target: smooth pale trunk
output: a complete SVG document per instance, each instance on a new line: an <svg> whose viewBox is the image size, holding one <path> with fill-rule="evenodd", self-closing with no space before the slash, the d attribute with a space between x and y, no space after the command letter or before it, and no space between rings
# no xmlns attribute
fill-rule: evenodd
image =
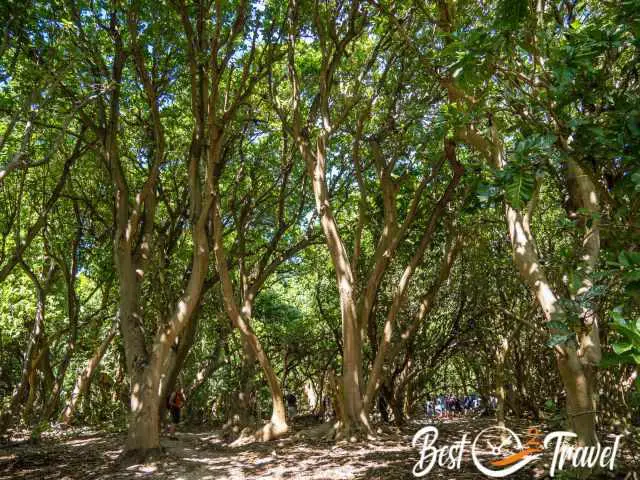
<svg viewBox="0 0 640 480"><path fill-rule="evenodd" d="M581 445L590 445L596 441L596 435L594 390L595 374L594 366L601 358L597 317L593 311L583 311L583 321L590 329L589 333L580 335L578 348L568 344L556 347L556 359L567 397L567 406L570 425L578 435L577 442ZM552 320L554 315L561 312L557 297L546 277L543 267L540 263L536 252L534 239L530 229L531 214L534 204L530 204L525 214L513 209L509 204L505 204L505 216L512 245L514 263L518 269L521 277L535 295L547 321ZM588 273L596 266L600 248L599 235L599 219L594 215L599 213L596 189L588 177L572 160L568 158L567 175L570 197L576 206L593 214L591 227L586 227L583 242L584 254L582 258ZM487 155L495 167L502 169L506 163L495 123L491 127L491 144L475 134L468 135L467 139ZM587 279L579 291L584 292L591 286Z"/></svg>
<svg viewBox="0 0 640 480"><path fill-rule="evenodd" d="M399 426L405 424L405 414L404 410L405 396L405 391L403 387L401 388L396 388L393 394L392 401L390 402L393 414L394 414L394 423Z"/></svg>
<svg viewBox="0 0 640 480"><path fill-rule="evenodd" d="M201 294L208 267L209 250L204 226L208 216L204 214L199 217L193 233L194 248L191 274L184 293L180 298L171 317L155 335L151 353L148 358L140 355L144 350L135 350L136 342L143 342L145 339L130 338L130 350L127 355L127 363L132 381L131 390L131 406L129 430L126 445L126 451L148 451L159 448L159 433L160 428L159 411L161 401L161 380L170 350L177 336L181 334L190 321L200 301ZM130 327L136 325L129 322Z"/></svg>
<svg viewBox="0 0 640 480"><path fill-rule="evenodd" d="M496 370L495 375L497 404L496 413L497 424L500 428L505 426L505 405L506 401L505 382L505 361L509 346L508 340L505 338L499 338L499 339L496 351Z"/></svg>
<svg viewBox="0 0 640 480"><path fill-rule="evenodd" d="M582 445L590 445L596 441L594 404L593 399L593 367L584 363L578 356L578 351L571 345L556 349L556 358L562 381L566 391L568 414L571 426L578 435L577 442ZM520 272L521 277L530 286L540 305L547 320L551 320L554 314L560 310L557 304L557 298L545 276L534 249L533 240L529 232L527 223L521 214L507 205L506 214L514 255L514 261ZM590 336L597 335L596 325Z"/></svg>
<svg viewBox="0 0 640 480"><path fill-rule="evenodd" d="M575 349L568 349L567 356L558 357L558 365L561 377L566 390L567 412L570 428L578 435L577 440L578 445L593 445L597 444L596 425L596 418L594 396L595 370L592 366L583 364L578 357Z"/></svg>
<svg viewBox="0 0 640 480"><path fill-rule="evenodd" d="M317 211L320 216L320 221L335 271L340 301L342 325L343 349L343 356L342 393L344 400L343 420L351 427L368 431L370 428L362 397L361 383L362 339L357 315L353 289L354 281L349 259L331 210L329 196L325 176L325 155L326 149L324 137L318 139L316 157L311 159L309 151L303 151L312 183Z"/></svg>
<svg viewBox="0 0 640 480"><path fill-rule="evenodd" d="M238 328L241 335L260 365L269 387L272 399L272 410L271 421L261 431L261 440L268 440L286 433L288 429L283 396L279 381L261 344L250 325L254 294L249 295L245 300L240 311L234 297L233 285L227 265L227 260L223 240L223 227L219 210L220 206L217 195L212 204L213 228L213 250L220 279L224 306L227 314L234 327Z"/></svg>
<svg viewBox="0 0 640 480"><path fill-rule="evenodd" d="M256 389L254 378L256 372L255 363L256 359L253 351L247 341L241 337L242 348L244 353L239 373L239 386L238 390L232 393L232 400L228 407L226 428L232 427L236 429L243 428L253 423L255 419L252 416L255 404L255 399L252 394Z"/></svg>
<svg viewBox="0 0 640 480"><path fill-rule="evenodd" d="M382 375L387 351L390 347L393 333L393 327L404 303L408 286L417 268L422 262L425 253L430 244L438 222L445 213L446 207L453 197L454 193L463 173L463 167L457 162L455 144L451 139L445 139L444 148L445 155L455 173L443 195L435 206L431 214L427 225L416 250L406 266L394 292L392 304L389 309L380 340L377 349L371 374L367 385L363 403L366 413L370 411L373 406L375 397L382 380ZM448 274L451 267L441 266L442 273ZM450 252L446 252L445 261L449 260ZM457 247L453 246L451 250L455 251ZM416 332L409 332L410 336Z"/></svg>
<svg viewBox="0 0 640 480"><path fill-rule="evenodd" d="M80 400L86 392L93 376L103 357L106 352L108 347L117 333L117 329L113 328L100 345L85 367L82 372L78 377L76 381L70 397L64 410L61 416L61 422L68 424L72 421Z"/></svg>
<svg viewBox="0 0 640 480"><path fill-rule="evenodd" d="M158 370L155 374L146 370L132 378L130 401L129 425L127 438L125 446L125 450L129 452L146 452L160 449L160 425L158 420L159 410L159 397L158 392L160 384L160 375Z"/></svg>
<svg viewBox="0 0 640 480"><path fill-rule="evenodd" d="M37 369L39 362L39 349L44 332L45 307L46 293L35 277L29 275L34 283L37 295L37 301L34 321L22 366L21 379L12 396L10 410L7 414L3 415L2 424L3 429L12 424L15 420L19 418L21 412L25 411L27 418L30 414L31 406L35 400L37 375ZM27 397L25 400L25 393Z"/></svg>
<svg viewBox="0 0 640 480"><path fill-rule="evenodd" d="M276 427L273 433L266 433L267 436L279 435L279 429L288 429L286 421L286 413L283 393L278 379L272 366L257 337L248 324L248 343L253 349L266 377L270 390L272 402L272 408L271 423ZM242 313L243 318L252 318L253 305L252 301L255 297L250 293L243 306Z"/></svg>
<svg viewBox="0 0 640 480"><path fill-rule="evenodd" d="M158 416L159 414L159 394L160 378L159 371L154 380L149 374L149 360L144 339L138 325L140 320L137 311L137 302L138 284L130 250L126 244L121 243L118 247L117 265L118 269L120 286L120 301L118 314L124 343L127 371L130 379L128 432L125 447L126 453L137 452L143 454L148 451L160 449Z"/></svg>

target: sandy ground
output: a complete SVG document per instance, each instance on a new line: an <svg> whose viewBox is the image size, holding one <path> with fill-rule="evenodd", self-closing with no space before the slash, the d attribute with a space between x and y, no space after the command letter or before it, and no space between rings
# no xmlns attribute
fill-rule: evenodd
<svg viewBox="0 0 640 480"><path fill-rule="evenodd" d="M123 435L83 429L48 435L37 444L19 442L0 448L0 479L133 479L137 478L170 479L227 479L231 480L248 479L414 479L412 470L419 459L419 450L411 445L412 436L428 423L422 420L412 422L402 429L388 429L375 440L364 443L333 443L301 438L295 433L278 441L233 447L224 439L221 431L200 431L184 429L171 437L163 436L162 443L166 453L159 458L146 464L123 467L116 461L122 451ZM640 447L626 437L621 443L614 471L604 471L589 478L640 480ZM481 418L474 419L464 418L436 423L440 435L435 446L454 445L466 432L472 440L483 429L494 424L491 419ZM463 452L459 468L450 469L436 465L424 478L444 479L476 479L487 478L477 471L471 459L468 446ZM516 479L549 478L551 454L546 451L543 457L520 471L507 477ZM508 425L524 439L530 426L521 423ZM564 471L553 478L579 478Z"/></svg>

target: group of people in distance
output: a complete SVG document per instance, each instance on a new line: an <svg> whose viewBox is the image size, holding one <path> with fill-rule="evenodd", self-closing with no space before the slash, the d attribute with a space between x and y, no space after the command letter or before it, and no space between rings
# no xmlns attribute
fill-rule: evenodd
<svg viewBox="0 0 640 480"><path fill-rule="evenodd" d="M480 413L481 407L481 400L478 394L475 393L461 397L452 394L443 394L428 397L424 405L424 411L425 415L428 419L439 418L450 418L471 413ZM167 409L169 410L172 422L168 429L170 433L175 432L175 426L180 422L181 416L181 411L185 403L186 399L182 388L179 388L167 398ZM297 414L297 397L292 393L288 393L285 397L286 411L288 419L293 419ZM497 403L497 398L491 395L487 400L486 406L488 409L495 410ZM329 414L331 410L331 403L329 397L323 398L323 412Z"/></svg>
<svg viewBox="0 0 640 480"><path fill-rule="evenodd" d="M470 395L466 395L461 398L452 394L441 394L437 396L432 396L427 399L425 403L425 415L428 419L435 418L448 418L460 415L463 415L480 411L481 403L480 397L475 393ZM497 401L496 397L492 396L488 400L488 405L491 409L495 409L497 405Z"/></svg>

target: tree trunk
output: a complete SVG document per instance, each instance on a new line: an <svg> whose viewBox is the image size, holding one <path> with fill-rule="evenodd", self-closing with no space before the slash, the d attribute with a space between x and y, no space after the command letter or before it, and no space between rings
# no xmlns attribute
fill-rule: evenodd
<svg viewBox="0 0 640 480"><path fill-rule="evenodd" d="M500 427L505 427L505 405L506 401L505 382L505 365L506 355L508 351L509 345L508 341L506 337L500 336L498 339L496 351L496 369L495 373L496 393L497 402L496 415L497 425Z"/></svg>
<svg viewBox="0 0 640 480"><path fill-rule="evenodd" d="M253 393L256 389L254 378L256 372L255 363L256 359L253 351L247 341L241 338L242 345L244 354L242 358L242 364L239 371L239 383L237 391L233 392L231 396L232 400L227 411L227 421L224 428L231 428L235 431L238 431L245 427L254 424L256 419L253 416L255 401Z"/></svg>
<svg viewBox="0 0 640 480"><path fill-rule="evenodd" d="M81 373L76 380L73 390L62 413L60 421L66 424L70 424L75 414L79 401L86 393L94 373L99 365L110 344L115 337L117 331L117 323L109 332L107 336L102 342Z"/></svg>
<svg viewBox="0 0 640 480"><path fill-rule="evenodd" d="M360 326L357 316L354 295L354 278L347 252L340 235L330 204L330 200L325 175L326 138L322 135L318 137L316 154L312 155L307 146L301 146L300 150L306 162L309 177L311 178L316 206L328 248L336 274L336 280L339 292L342 326L343 359L342 390L344 397L344 415L343 420L347 429L353 428L357 430L371 431L366 410L363 403L361 387L362 342Z"/></svg>
<svg viewBox="0 0 640 480"><path fill-rule="evenodd" d="M383 370L386 352L392 342L393 326L396 322L396 318L405 301L408 286L417 267L421 263L426 250L430 244L438 222L445 212L447 206L453 197L457 186L461 179L464 170L455 157L455 144L447 139L444 146L445 155L455 173L443 195L436 205L429 218L426 229L421 238L419 245L407 265L393 295L392 304L388 312L383 331L376 351L374 363L366 388L366 393L363 401L364 407L367 412L372 408L374 399L380 384Z"/></svg>
<svg viewBox="0 0 640 480"><path fill-rule="evenodd" d="M209 254L205 226L208 208L200 216L193 228L193 240L194 248L191 274L184 292L178 301L171 318L159 329L154 337L151 354L147 354L141 330L131 331L137 328L134 315L129 313L129 320L126 324L125 349L127 365L131 380L131 406L128 435L125 449L127 453L139 452L143 456L159 448L159 431L160 427L159 416L161 382L167 357L176 338L186 327L199 303L207 270ZM131 299L122 287L128 284L125 274L121 279L121 306L123 313L132 312L126 301Z"/></svg>
<svg viewBox="0 0 640 480"><path fill-rule="evenodd" d="M160 370L145 369L132 376L131 399L131 410L129 416L129 422L128 433L125 448L126 452L135 452L145 456L149 453L160 449L159 437L160 427L158 419L160 398L158 392L160 381Z"/></svg>
<svg viewBox="0 0 640 480"><path fill-rule="evenodd" d="M594 365L600 360L600 347L597 317L593 311L584 311L582 317L584 328L578 339L579 345L576 347L571 340L562 346L556 346L556 356L561 378L566 389L568 414L570 425L578 436L577 441L579 445L592 445L597 441L595 418L594 385L595 378ZM505 214L512 244L514 261L525 283L531 288L544 312L545 318L549 321L562 310L539 262L530 228L531 217L534 204L533 200L524 215L506 203ZM594 214L599 212L595 188L589 179L573 161L568 159L568 174L575 176L575 184L569 184L570 196L576 205ZM585 292L591 285L587 275L596 265L599 252L599 224L597 218L593 215L590 227L586 227L583 245L585 252L583 260L587 266L587 274L578 293ZM496 167L502 168L505 164L495 125L492 128L492 158Z"/></svg>
<svg viewBox="0 0 640 480"><path fill-rule="evenodd" d="M219 326L215 347L210 357L206 360L206 364L199 369L195 376L195 380L188 388L186 393L187 399L191 398L214 372L221 366L221 355L223 348L227 341L229 329L223 324Z"/></svg>
<svg viewBox="0 0 640 480"><path fill-rule="evenodd" d="M577 439L578 445L593 445L597 444L594 392L595 373L592 365L584 365L574 349L568 349L568 355L558 357L558 365L566 393L567 413L570 428L578 435Z"/></svg>
<svg viewBox="0 0 640 480"><path fill-rule="evenodd" d="M79 262L79 249L82 238L82 222L80 217L80 213L77 201L74 201L74 210L76 218L76 234L72 243L71 254L71 263L69 268L65 262L59 259L57 261L62 271L66 286L67 302L67 310L69 321L70 335L67 350L58 370L54 385L50 395L49 399L46 403L44 418L49 419L53 417L59 405L61 391L63 386L69 364L75 351L78 333L79 305L75 286L76 284Z"/></svg>
<svg viewBox="0 0 640 480"><path fill-rule="evenodd" d="M1 428L4 430L20 417L21 412L25 411L28 415L35 399L37 376L37 369L40 362L41 345L44 334L44 329L46 298L55 270L54 264L50 264L44 278L39 280L35 274L22 260L20 262L25 272L30 278L36 290L36 311L22 365L21 378L12 395L9 411L3 415Z"/></svg>
<svg viewBox="0 0 640 480"><path fill-rule="evenodd" d="M359 13L356 3L350 13L350 26L333 53L323 52L322 67L318 77L320 85L316 106L320 112L322 126L312 145L309 135L303 128L302 113L300 107L300 91L293 50L288 54L288 65L292 89L292 98L291 133L298 147L305 164L308 176L311 181L315 204L336 276L336 283L339 294L342 325L342 386L340 390L343 397L341 417L345 433L349 434L350 430L363 431L370 434L371 429L362 397L362 336L355 298L355 280L352 266L332 211L329 191L326 176L326 161L327 143L331 136L332 129L329 111L331 87L333 83L334 66L342 55L346 54L346 45L357 36L354 19ZM293 4L289 11L289 41L292 47L295 42L297 22L298 6ZM309 117L317 120L313 113Z"/></svg>
<svg viewBox="0 0 640 480"><path fill-rule="evenodd" d="M258 435L259 439L266 441L282 435L288 431L283 395L280 385L270 362L264 351L260 342L250 325L252 305L254 298L253 293L246 298L245 297L241 312L235 300L232 281L227 265L227 260L223 240L223 226L220 215L219 193L216 193L212 206L213 228L213 247L216 264L220 278L223 301L227 314L234 327L238 329L242 337L261 366L269 387L272 399L272 413L270 423L265 426Z"/></svg>
<svg viewBox="0 0 640 480"><path fill-rule="evenodd" d="M404 406L405 392L403 388L394 389L390 404L394 417L394 422L397 426L401 426L405 423Z"/></svg>
<svg viewBox="0 0 640 480"><path fill-rule="evenodd" d="M38 361L34 361L29 371L27 387L28 392L26 402L21 405L22 411L22 417L26 425L29 425L31 421L31 417L34 403L37 395L38 379L38 367L41 363Z"/></svg>
<svg viewBox="0 0 640 480"><path fill-rule="evenodd" d="M177 345L174 343L171 348L164 365L163 370L164 374L161 379L161 383L159 413L161 424L166 416L166 400L176 388L179 374L183 367L188 354L195 340L198 327L199 319L198 313L194 313L191 320L182 333L181 336L176 339Z"/></svg>
<svg viewBox="0 0 640 480"><path fill-rule="evenodd" d="M130 379L128 436L125 445L126 454L134 453L141 458L145 456L147 451L160 450L158 417L160 377L159 371L156 375L149 375L149 359L141 324L142 320L137 310L138 283L130 247L124 240L119 241L116 236L116 243L121 243L117 248L117 265L119 277L119 290L120 298L118 316L124 344L127 369Z"/></svg>
<svg viewBox="0 0 640 480"><path fill-rule="evenodd" d="M570 343L555 348L557 361L561 377L566 390L568 406L579 410L568 412L576 429L579 444L592 444L596 438L595 427L594 401L590 396L593 391L594 367L600 358L597 318L594 312L584 311L582 321L585 329L578 337L579 349ZM536 252L533 237L530 231L530 223L534 202L531 202L525 215L505 203L505 215L512 244L513 259L521 277L536 297L548 322L556 313L562 313L555 294L550 286ZM506 163L502 146L494 119L490 117L490 142L486 139L471 125L458 129L456 135L479 150L496 169L503 169ZM587 209L590 214L599 213L598 193L593 183L569 157L568 162L569 180L575 175L574 189L569 181L569 194L578 207ZM583 243L585 253L583 260L587 266L587 273L596 265L599 251L599 222L597 216L591 215L592 222L585 222L585 232ZM453 30L453 13L446 2L439 2L441 26L447 37ZM451 77L442 82L448 92L449 100L469 103L469 97L455 85ZM570 156L569 145L557 127L560 146ZM582 282L583 292L591 286L588 279Z"/></svg>
<svg viewBox="0 0 640 480"><path fill-rule="evenodd" d="M593 311L586 309L582 314L583 328L576 341L571 340L555 347L556 358L562 381L566 391L569 420L578 435L577 442L581 445L590 445L596 441L595 424L595 404L593 396L595 376L594 367L601 357L597 316ZM505 203L505 216L512 245L513 260L523 280L533 293L542 309L547 322L557 315L562 315L562 309L539 261L530 227L531 218L535 204L535 195L524 214ZM591 286L589 275L597 263L600 248L598 215L599 211L597 190L589 178L570 157L567 161L567 181L571 201L577 208L587 210L589 218L581 217L584 228L583 245L584 253L582 259L586 268L586 274L578 294L586 292ZM490 125L491 141L487 140L470 127L457 133L460 138L477 148L496 168L501 169L506 165L502 144L498 136L496 124L493 120ZM560 142L566 152L570 154L567 142L560 137Z"/></svg>

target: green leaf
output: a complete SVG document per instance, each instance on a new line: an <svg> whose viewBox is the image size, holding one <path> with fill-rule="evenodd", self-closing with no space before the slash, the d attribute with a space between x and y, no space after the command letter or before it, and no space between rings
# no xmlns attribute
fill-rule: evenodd
<svg viewBox="0 0 640 480"><path fill-rule="evenodd" d="M625 293L631 297L637 296L640 295L640 281L635 281L627 284L624 288Z"/></svg>
<svg viewBox="0 0 640 480"><path fill-rule="evenodd" d="M615 366L619 364L618 356L614 354L608 352L604 352L598 364L598 367L603 368L609 368Z"/></svg>
<svg viewBox="0 0 640 480"><path fill-rule="evenodd" d="M570 332L570 330L568 326L564 323L560 321L556 320L552 320L547 323L547 327L551 330L557 330L565 332Z"/></svg>
<svg viewBox="0 0 640 480"><path fill-rule="evenodd" d="M576 273L574 273L571 277L571 285L574 292L578 291L581 288L582 284L582 279L580 275Z"/></svg>
<svg viewBox="0 0 640 480"><path fill-rule="evenodd" d="M633 270L625 273L623 276L623 280L626 282L631 283L640 280L640 269L636 269L638 270Z"/></svg>
<svg viewBox="0 0 640 480"><path fill-rule="evenodd" d="M629 260L630 264L635 265L639 265L640 267L640 252L634 251L625 251L625 257Z"/></svg>
<svg viewBox="0 0 640 480"><path fill-rule="evenodd" d="M535 178L530 170L524 169L512 171L505 186L505 195L507 200L512 207L516 209L520 209L532 198L535 184Z"/></svg>
<svg viewBox="0 0 640 480"><path fill-rule="evenodd" d="M630 342L619 342L621 343L616 343L612 345L612 347L616 354L620 355L632 349L634 345Z"/></svg>
<svg viewBox="0 0 640 480"><path fill-rule="evenodd" d="M640 365L640 354L633 351L629 352L625 352L624 354L604 354L599 366L606 368L613 366L622 365Z"/></svg>
<svg viewBox="0 0 640 480"><path fill-rule="evenodd" d="M546 342L547 346L552 348L556 346L564 343L570 338L574 335L572 334L553 334L549 340Z"/></svg>
<svg viewBox="0 0 640 480"><path fill-rule="evenodd" d="M618 262L624 267L630 267L631 264L629 260L626 255L626 252L622 251L621 253L620 251L618 258Z"/></svg>
<svg viewBox="0 0 640 480"><path fill-rule="evenodd" d="M640 348L640 332L634 328L630 328L627 326L619 324L614 324L614 328L622 335L628 340L633 343L634 346Z"/></svg>

